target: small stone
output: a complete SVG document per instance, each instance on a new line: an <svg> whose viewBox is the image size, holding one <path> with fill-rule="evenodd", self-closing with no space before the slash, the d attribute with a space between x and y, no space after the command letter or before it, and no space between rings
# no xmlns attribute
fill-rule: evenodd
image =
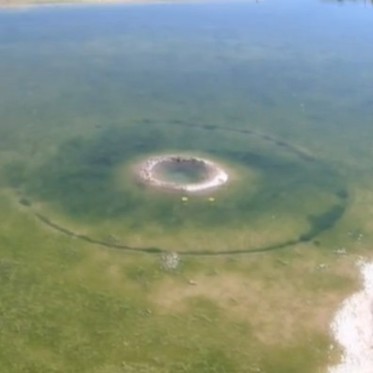
<svg viewBox="0 0 373 373"><path fill-rule="evenodd" d="M188 284L193 286L197 285L197 282L193 280L188 280Z"/></svg>

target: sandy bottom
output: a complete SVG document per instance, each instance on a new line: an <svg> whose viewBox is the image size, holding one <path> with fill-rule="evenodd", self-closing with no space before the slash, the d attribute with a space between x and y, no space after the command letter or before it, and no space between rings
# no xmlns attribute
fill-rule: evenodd
<svg viewBox="0 0 373 373"><path fill-rule="evenodd" d="M363 289L349 298L345 300L336 315L331 326L332 332L336 340L343 349L342 359L340 364L329 368L328 373L373 373L373 262L360 262L358 265L361 271L361 275L363 283Z"/></svg>

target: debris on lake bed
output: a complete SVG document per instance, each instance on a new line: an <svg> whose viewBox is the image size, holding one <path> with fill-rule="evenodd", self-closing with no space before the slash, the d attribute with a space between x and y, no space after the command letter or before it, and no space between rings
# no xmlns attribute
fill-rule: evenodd
<svg viewBox="0 0 373 373"><path fill-rule="evenodd" d="M176 270L178 267L180 263L180 256L175 252L168 252L162 254L160 260L161 258L161 268L168 271Z"/></svg>

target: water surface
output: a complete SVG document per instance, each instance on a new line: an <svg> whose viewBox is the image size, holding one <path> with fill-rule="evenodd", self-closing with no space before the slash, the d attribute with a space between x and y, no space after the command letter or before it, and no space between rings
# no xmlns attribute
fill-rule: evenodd
<svg viewBox="0 0 373 373"><path fill-rule="evenodd" d="M299 1L245 3L239 2L90 7L40 7L25 11L0 12L0 158L2 187L42 229L48 229L48 240L79 239L97 249L96 244L109 248L138 250L154 253L174 251L191 255L249 253L280 249L311 243L317 251L325 234L329 243L320 249L331 253L343 232L371 237L371 227L366 222L372 212L365 207L371 202L373 117L373 9L349 2L343 3ZM208 195L190 196L185 204L184 195L161 193L137 185L132 166L147 156L171 152L192 153L222 162L233 175L230 185ZM315 359L302 367L304 373L318 364ZM6 237L19 234L15 225ZM289 363L283 362L285 371L290 372ZM226 371L242 371L227 365ZM299 369L299 362L294 362L294 369Z"/></svg>

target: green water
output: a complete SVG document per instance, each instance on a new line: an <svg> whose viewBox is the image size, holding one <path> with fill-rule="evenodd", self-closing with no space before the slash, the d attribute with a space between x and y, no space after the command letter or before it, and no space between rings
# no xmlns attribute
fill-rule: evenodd
<svg viewBox="0 0 373 373"><path fill-rule="evenodd" d="M208 372L243 372L246 360L255 358L239 350L222 352L230 339L247 342L261 357L263 372L314 372L319 361L303 340L293 348L305 361L282 358L282 348L273 347L270 360L247 334L221 316L222 328L214 331L206 324L192 344L168 348L160 361L152 359L158 352L157 334L168 328L192 338L201 325L191 318L187 328L180 319L147 321L150 335L140 330L145 357L131 345L137 334L130 326L142 324L137 310L148 307L136 290L104 296L110 285L99 285L97 274L70 281L70 267L96 268L89 258L100 250L121 249L124 256L135 250L156 254L173 251L193 256L266 252L264 256L307 243L327 256L346 239L353 242L364 233L363 251L368 249L373 236L371 203L373 116L373 9L352 3L338 4L312 1L254 2L131 6L38 8L27 11L0 11L0 170L2 215L0 272L9 283L1 313L10 315L9 325L21 324L23 338L11 326L0 345L5 346L7 337L17 339L17 347L1 354L8 372ZM231 176L230 183L218 190L183 200L179 193L163 193L146 187L137 181L132 167L151 155L177 153L203 156L221 163ZM84 302L94 308L92 323L101 325L103 345L120 343L114 325L102 326L106 319L99 310L107 302L107 313L124 320L121 331L128 327L129 348L123 359L132 363L131 367L119 368L120 351L92 355L93 344L102 337L91 334L84 318ZM124 265L121 273L132 281L146 284L162 279L154 255ZM40 293L24 303L13 294L26 294L33 281ZM172 171L170 177L180 180L197 180L201 175ZM60 312L63 298L71 309L76 301L78 317ZM18 365L6 358L33 346ZM216 307L203 303L195 309L210 316ZM324 336L310 336L315 346L325 346ZM71 319L70 330L63 334L58 325ZM52 308L38 308L48 297L52 296ZM219 342L225 325L230 325L233 331ZM32 326L25 324L22 307L29 313ZM193 361L190 346L200 346ZM128 309L121 302L121 295L130 299ZM53 335L51 348L41 340ZM64 282L71 291L71 299L63 290ZM67 273L53 277L60 267ZM178 338L168 335L169 346ZM129 316L118 315L123 306ZM81 352L74 352L74 345L81 345ZM32 261L20 270L16 266ZM83 334L74 337L75 328ZM61 349L62 361L56 358Z"/></svg>
<svg viewBox="0 0 373 373"><path fill-rule="evenodd" d="M155 174L162 180L180 185L194 183L199 183L205 181L209 177L208 173L207 168L202 162L186 159L182 159L168 161L164 162L160 165L154 169Z"/></svg>

